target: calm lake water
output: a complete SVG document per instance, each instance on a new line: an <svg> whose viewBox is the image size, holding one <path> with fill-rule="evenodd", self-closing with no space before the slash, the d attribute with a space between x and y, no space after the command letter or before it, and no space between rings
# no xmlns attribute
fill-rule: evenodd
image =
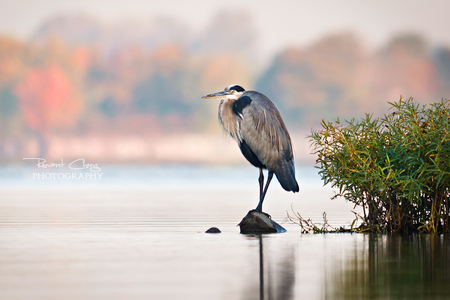
<svg viewBox="0 0 450 300"><path fill-rule="evenodd" d="M102 179L77 179L64 175L36 178L35 173L44 171L31 166L4 166L0 172L0 299L450 299L450 240L448 236L436 235L391 236L362 234L301 234L299 226L283 222L291 209L317 222L322 221L322 213L326 211L330 224L335 226L348 225L353 220L352 205L341 199L329 200L334 193L330 187L323 187L315 169L310 166L297 166L297 176L301 191L297 194L284 192L274 179L262 208L289 231L281 234L241 235L236 225L258 202L258 169L243 166L223 167L197 166L101 166ZM83 174L90 171L51 168L46 173L68 173ZM214 226L220 228L221 234L205 234L205 230Z"/></svg>

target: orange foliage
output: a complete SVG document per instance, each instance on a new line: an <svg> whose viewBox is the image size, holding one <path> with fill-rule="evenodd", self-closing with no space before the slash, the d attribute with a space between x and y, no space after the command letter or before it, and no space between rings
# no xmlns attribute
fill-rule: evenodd
<svg viewBox="0 0 450 300"><path fill-rule="evenodd" d="M382 90L386 91L388 95L395 94L390 97L398 96L398 94L408 95L412 95L416 98L421 99L427 99L436 92L437 86L437 71L431 59L426 56L417 56L408 49L396 47L389 54L378 66L378 70L379 74L378 78L379 84Z"/></svg>
<svg viewBox="0 0 450 300"><path fill-rule="evenodd" d="M178 45L174 44L170 44L168 45L164 45L159 47L155 49L152 56L160 73L166 76L170 76L173 73L180 70L183 66L182 65L182 54L181 49Z"/></svg>
<svg viewBox="0 0 450 300"><path fill-rule="evenodd" d="M159 47L154 50L153 56L156 61L165 62L178 61L181 57L181 50L179 46L175 44L167 44L169 45L164 45Z"/></svg>
<svg viewBox="0 0 450 300"><path fill-rule="evenodd" d="M238 83L247 89L251 88L249 71L246 69L246 65L243 60L239 55L224 54L219 56L211 57L205 62L201 74L201 79L200 81L201 89L206 92L212 90L218 90L232 83Z"/></svg>
<svg viewBox="0 0 450 300"><path fill-rule="evenodd" d="M90 59L90 53L88 48L84 47L79 47L74 50L72 61L73 69L77 71L78 73L82 74L86 73L89 67Z"/></svg>
<svg viewBox="0 0 450 300"><path fill-rule="evenodd" d="M74 88L72 83L58 65L52 65L48 67L40 67L31 69L15 87L15 93L19 100L21 111L28 126L32 129L45 133L54 128L73 125L76 121L82 105L80 98L74 95Z"/></svg>
<svg viewBox="0 0 450 300"><path fill-rule="evenodd" d="M20 42L14 39L6 37L0 37L0 86L4 85L16 79L24 67L24 64L22 56L24 48L24 45Z"/></svg>

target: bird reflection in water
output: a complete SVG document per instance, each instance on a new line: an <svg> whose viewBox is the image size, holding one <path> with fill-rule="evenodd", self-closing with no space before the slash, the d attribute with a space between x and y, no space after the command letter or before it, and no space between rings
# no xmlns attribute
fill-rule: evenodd
<svg viewBox="0 0 450 300"><path fill-rule="evenodd" d="M259 264L259 286L256 284L249 284L245 293L243 299L247 300L254 299L258 299L258 293L260 300L264 299L268 300L272 299L283 300L293 299L295 280L295 255L294 246L284 248L285 251L277 251L277 256L275 257L269 255L275 252L270 251L270 235L264 234L260 234L258 235L248 235L249 240L250 239L258 240Z"/></svg>

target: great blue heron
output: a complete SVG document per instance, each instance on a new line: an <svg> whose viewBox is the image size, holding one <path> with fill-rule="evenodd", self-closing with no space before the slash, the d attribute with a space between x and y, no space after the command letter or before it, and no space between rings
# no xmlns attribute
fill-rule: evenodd
<svg viewBox="0 0 450 300"><path fill-rule="evenodd" d="M223 91L207 95L201 98L208 99L221 99L218 117L225 131L229 133L232 138L236 140L244 157L254 166L260 169L259 183L260 187L260 196L258 205L255 210L262 211L262 205L269 185L272 179L274 173L283 188L287 191L298 192L299 187L295 178L295 172L291 140L288 132L279 112L273 103L264 95L255 91L245 91L240 85L229 85ZM264 180L263 169L268 169L268 177L264 188Z"/></svg>

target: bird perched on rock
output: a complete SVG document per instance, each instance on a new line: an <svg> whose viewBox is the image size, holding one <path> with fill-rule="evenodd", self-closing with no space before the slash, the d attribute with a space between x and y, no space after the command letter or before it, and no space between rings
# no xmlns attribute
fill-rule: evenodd
<svg viewBox="0 0 450 300"><path fill-rule="evenodd" d="M286 191L299 192L299 187L295 177L295 171L293 157L293 150L289 134L279 112L273 103L264 95L255 91L245 91L240 85L229 85L222 91L204 96L203 99L220 99L219 111L218 118L224 129L237 142L244 157L254 166L260 169L259 183L260 187L260 196L258 205L255 210L262 211L262 205L269 185L274 173L282 186ZM264 187L264 180L263 169L268 169L268 177Z"/></svg>

